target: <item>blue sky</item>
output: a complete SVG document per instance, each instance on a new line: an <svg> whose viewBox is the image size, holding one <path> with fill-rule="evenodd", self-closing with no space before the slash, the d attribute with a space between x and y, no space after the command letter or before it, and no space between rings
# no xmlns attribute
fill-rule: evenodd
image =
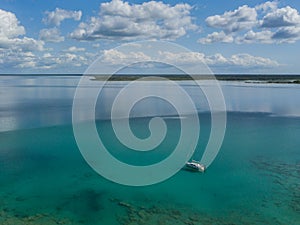
<svg viewBox="0 0 300 225"><path fill-rule="evenodd" d="M261 73L300 74L299 52L300 48L300 2L291 0L279 1L202 0L180 1L123 1L119 0L107 1L86 1L78 0L68 1L24 0L20 1L12 0L0 0L0 73L83 73L92 62L99 56L105 54L116 54L116 51L107 51L123 43L144 40L167 40L181 45L191 50L193 54L187 58L193 61L193 57L200 59L208 65L214 73Z"/></svg>

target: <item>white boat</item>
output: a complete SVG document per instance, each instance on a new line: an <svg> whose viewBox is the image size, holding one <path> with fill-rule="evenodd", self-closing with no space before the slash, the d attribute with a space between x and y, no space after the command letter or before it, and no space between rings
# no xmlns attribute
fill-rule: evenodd
<svg viewBox="0 0 300 225"><path fill-rule="evenodd" d="M191 161L193 162L187 162L186 164L186 168L194 171L204 172L206 169L205 165L204 165L197 161L193 160Z"/></svg>

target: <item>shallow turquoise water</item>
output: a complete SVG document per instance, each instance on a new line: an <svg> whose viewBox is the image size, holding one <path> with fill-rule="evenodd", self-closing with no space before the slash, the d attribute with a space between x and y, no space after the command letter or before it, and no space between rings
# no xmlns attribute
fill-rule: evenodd
<svg viewBox="0 0 300 225"><path fill-rule="evenodd" d="M14 104L6 105L1 103L1 118L7 120L7 115L12 115L18 119L14 129L3 130L0 134L0 224L167 224L297 224L300 220L300 138L300 117L277 116L268 112L229 112L228 117L226 135L221 150L216 159L204 174L194 173L182 170L166 181L155 185L144 187L129 187L113 183L105 179L92 170L83 159L76 144L71 126L68 121L70 111L68 99L58 98L66 94L63 90L61 95L54 96L42 93L40 99L41 105L34 95L24 100L20 97L14 99ZM111 147L113 156L126 162L138 165L143 165L158 161L170 154L170 149L178 137L179 127L178 119L167 119L169 140L160 147L158 153L142 157L137 154L127 154L113 136L109 120L98 120L97 128L107 131L102 134L106 144ZM195 157L201 155L209 134L210 117L204 113L200 113L201 134ZM149 118L136 118L131 120L133 132L142 137L148 136L147 126ZM224 90L229 94L237 88L242 92L244 88L236 87ZM12 93L20 88L15 86L11 89L7 88L6 93ZM30 118L37 123L28 126ZM22 89L26 93L33 91L26 89ZM69 97L73 94L69 87ZM286 89L280 89L280 93Z"/></svg>
<svg viewBox="0 0 300 225"><path fill-rule="evenodd" d="M219 220L240 224L240 216L248 223L261 223L265 221L286 224L295 224L299 219L299 164L300 160L298 147L300 143L300 119L282 118L259 114L240 114L229 114L228 127L224 143L220 153L211 167L203 174L193 173L183 170L170 179L162 183L147 187L128 187L109 182L94 172L86 163L81 156L74 140L71 126L60 126L5 132L0 134L1 148L0 160L1 170L0 180L1 184L0 197L2 210L17 217L24 217L41 213L48 213L59 218L69 218L73 223L96 224L118 224L118 217L127 218L126 210L118 202L125 202L135 207L156 207L171 211L177 208L183 215L189 210L212 220Z"/></svg>

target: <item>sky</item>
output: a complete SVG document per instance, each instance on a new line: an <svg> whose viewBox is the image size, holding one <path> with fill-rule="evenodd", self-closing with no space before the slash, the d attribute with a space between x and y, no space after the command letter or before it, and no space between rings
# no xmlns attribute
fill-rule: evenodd
<svg viewBox="0 0 300 225"><path fill-rule="evenodd" d="M197 59L208 65L212 72L218 74L300 74L300 13L300 1L292 0L275 1L207 0L172 1L168 0L160 1L130 1L120 0L104 1L94 0L90 1L76 0L69 1L47 0L0 0L0 74L22 73L47 74L57 73L62 74L84 73L91 63L100 56L117 61L123 61L125 56L113 49L125 43L148 40L157 41L163 40L178 44L189 49L191 53L180 58L171 54L166 54L170 57L174 57L178 60L184 58L184 63L192 63Z"/></svg>

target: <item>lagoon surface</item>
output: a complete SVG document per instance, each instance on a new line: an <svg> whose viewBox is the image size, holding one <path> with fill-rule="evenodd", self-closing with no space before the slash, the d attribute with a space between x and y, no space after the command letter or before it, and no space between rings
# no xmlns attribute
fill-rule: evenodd
<svg viewBox="0 0 300 225"><path fill-rule="evenodd" d="M163 224L298 224L300 220L300 85L296 84L257 84L222 80L220 84L223 91L227 109L227 128L223 144L217 157L205 173L201 174L181 170L173 177L161 183L143 187L133 187L116 184L105 179L92 170L84 160L76 144L72 128L72 106L75 90L80 77L72 76L0 76L0 224ZM107 131L100 133L115 157L130 164L143 165L155 162L167 156L179 137L180 129L179 117L171 106L160 100L152 98L138 104L133 108L130 120L133 132L142 138L147 137L149 118L153 116L164 116L168 129L167 139L157 148L157 154L148 157L140 157L135 154L127 155L121 145L117 142L109 119L111 102L117 94L129 82L125 81L113 81L106 85L96 107L97 129ZM195 154L196 158L200 156L207 141L210 130L210 117L207 103L198 87L191 81L177 81L194 100L201 123L201 133ZM163 82L155 84L148 81L142 87L162 91L168 90ZM100 81L91 81L87 89L98 87ZM203 81L203 85L209 86L211 81ZM88 120L83 114L83 121ZM177 95L171 91L169 95Z"/></svg>

